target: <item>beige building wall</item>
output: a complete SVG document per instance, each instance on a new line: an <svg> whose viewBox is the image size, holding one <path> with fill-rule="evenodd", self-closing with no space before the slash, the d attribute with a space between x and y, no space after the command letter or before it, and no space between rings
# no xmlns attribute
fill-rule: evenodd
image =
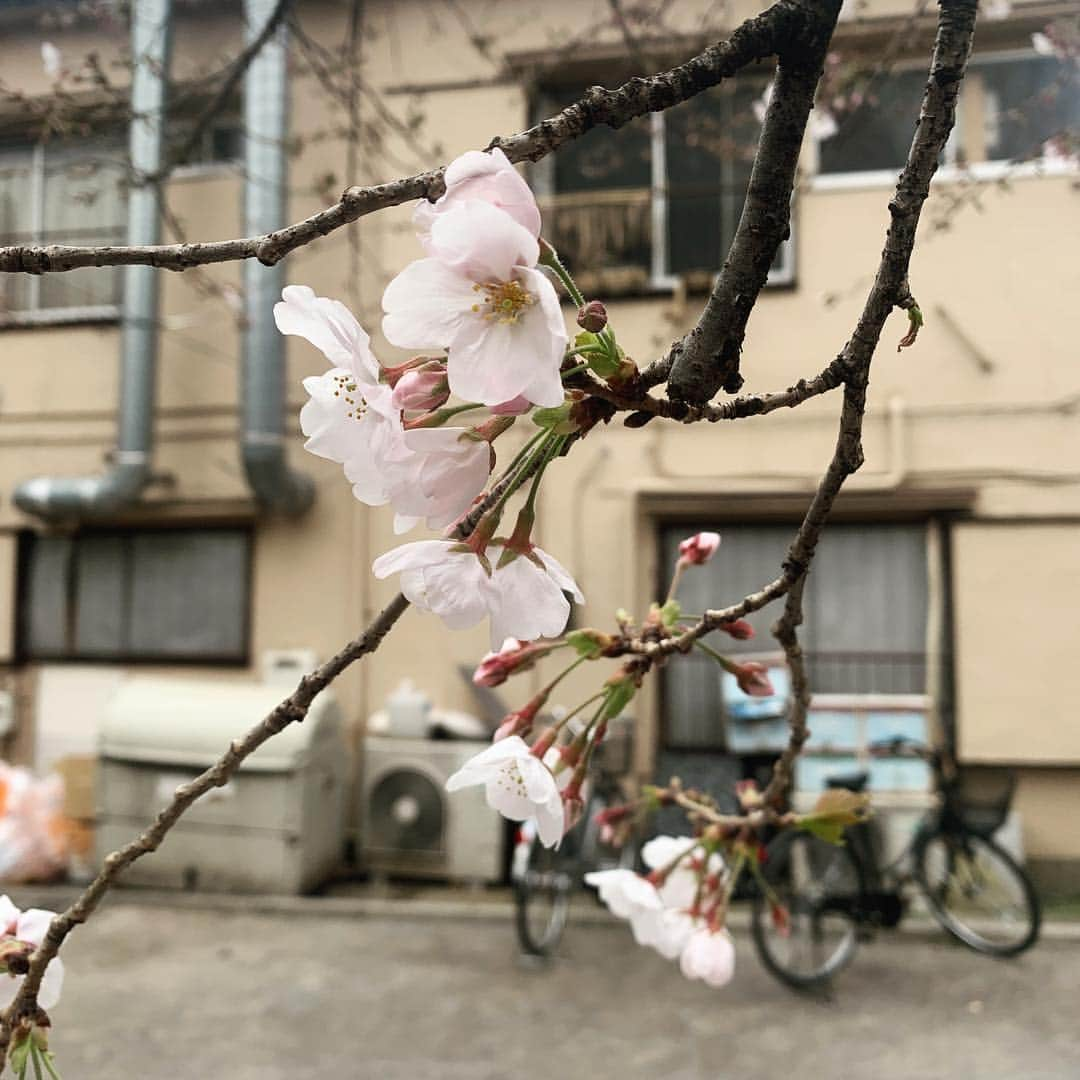
<svg viewBox="0 0 1080 1080"><path fill-rule="evenodd" d="M1066 704L1076 696L1077 527L1080 522L1080 434L1075 347L1080 266L1065 238L1076 221L1076 170L1041 175L1018 169L1007 187L946 169L927 208L910 278L928 320L914 349L895 352L907 322L900 312L890 320L874 366L865 436L867 462L841 501L840 512L886 515L896 510L953 513L952 577L961 754L973 760L1028 764L1019 796L1028 853L1036 858L1080 860L1080 832L1057 825L1080 817L1080 740ZM267 649L307 648L328 657L393 595L395 583L372 580L371 559L395 544L389 513L357 504L337 465L303 454L297 422L303 376L324 370L323 358L298 338L288 342L292 462L318 484L315 507L299 522L258 516L244 482L237 444L238 319L229 298L239 286L239 267L225 264L182 275L164 274L155 463L161 476L130 521L246 521L256 525L250 669L182 669L187 678L251 678ZM594 432L554 469L543 495L538 539L579 578L588 595L579 623L607 626L616 607L644 610L657 577L656 523L677 516L730 521L767 512L798 517L832 451L839 400L833 395L795 409L730 425L684 427L660 421L632 433L615 424ZM407 138L392 132L348 174L344 111L299 64L293 87L293 133L307 142L292 163L290 215L294 220L325 207L324 189L392 179L526 126L537 57L568 41L577 57L617 44L613 31L581 32L608 20L605 3L463 4L498 50L485 57L449 9L412 0L368 3L363 74L391 110L424 117ZM18 513L10 495L19 482L38 474L68 475L99 471L114 440L119 330L106 324L0 330L0 664L12 651L14 536L42 525ZM766 292L751 319L744 355L745 392L777 390L824 367L844 344L871 281L888 221L889 180L829 184L813 174L813 147L808 144L796 199L796 285ZM287 261L289 280L351 303L385 364L405 359L379 338L379 300L387 279L419 253L406 206L374 215L296 252ZM458 666L473 664L488 646L486 628L451 635L433 618L409 611L375 661L356 665L336 688L357 730L403 677L411 677L443 707L475 706ZM241 235L242 179L232 167L186 169L168 184L167 200L190 240ZM703 298L675 293L614 301L608 306L621 343L644 365L694 322ZM184 13L175 45L177 69L196 77L235 51L239 19L227 9ZM13 27L1 47L7 83L43 94L39 32ZM328 47L345 40L344 5L310 1L300 11L305 28ZM31 688L44 680L57 702L78 694L79 668L33 664L16 669ZM55 38L67 56L95 49L114 57L117 33L82 25ZM640 700L639 770L650 768L657 716L655 685ZM1015 40L1066 5L1016 5ZM844 23L849 48L880 40L879 23ZM675 30L698 34L702 4L672 7ZM906 0L872 0L872 17L909 11ZM994 24L981 41L1005 42L1009 24ZM507 458L526 433L515 430L498 448ZM726 15L729 26L751 9L741 2ZM955 203L976 189L980 208ZM584 676L566 687L568 700L586 685ZM534 58L507 66L500 54Z"/></svg>

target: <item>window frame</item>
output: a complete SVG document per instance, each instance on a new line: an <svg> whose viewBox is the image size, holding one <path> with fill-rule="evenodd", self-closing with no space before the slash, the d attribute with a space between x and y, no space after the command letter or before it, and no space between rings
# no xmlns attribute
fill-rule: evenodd
<svg viewBox="0 0 1080 1080"><path fill-rule="evenodd" d="M968 139L968 133L974 121L983 122L983 116L974 117L961 92L955 123L944 150L944 159L935 174L933 182L954 182L964 179L995 181L1006 176L1017 179L1046 176L1073 176L1080 173L1080 167L1074 162L1031 160L1013 164L1011 159L992 158L960 164ZM840 191L858 189L892 188L904 163L890 169L843 172L822 172L820 166L819 141L809 138L804 146L808 151L809 192ZM979 67L1011 61L1037 59L1040 55L1029 47L993 49L973 55L969 64L969 74L978 74ZM917 69L922 64L914 59L894 65L897 71Z"/></svg>
<svg viewBox="0 0 1080 1080"><path fill-rule="evenodd" d="M249 521L200 523L200 524L97 527L80 530L70 535L71 545L65 566L64 607L65 649L61 651L34 651L29 647L27 622L29 606L31 545L36 537L51 535L25 530L19 535L17 563L14 654L19 663L146 666L195 666L232 669L249 667L252 661L254 584L255 530ZM76 646L76 629L78 621L78 584L76 577L80 539L116 536L128 541L125 553L128 593L133 585L130 576L134 555L134 541L139 536L184 533L223 533L237 533L242 537L245 566L239 648L235 654L218 657L197 653L140 652L131 648L111 654L79 651ZM130 638L131 609L124 614L125 628Z"/></svg>
<svg viewBox="0 0 1080 1080"><path fill-rule="evenodd" d="M673 294L681 288L683 279L668 270L669 258L666 112L662 110L649 113L650 182L649 197L651 242L646 293ZM793 190L790 237L777 249L781 259L779 267L770 267L765 287L790 287L796 283L796 251L795 194ZM529 180L540 201L558 194L554 179L555 171L554 155L548 155L530 166ZM533 99L542 116L556 111L550 94L540 91ZM721 268L717 267L711 281L715 284Z"/></svg>
<svg viewBox="0 0 1080 1080"><path fill-rule="evenodd" d="M26 275L29 301L29 306L21 310L11 310L0 313L0 329L92 322L115 322L121 318L122 303L98 305L74 305L44 308L40 306L42 279L41 274ZM34 142L12 143L5 148L9 151L29 150L30 180L30 220L29 239L23 242L33 245L48 244L45 216L46 143L40 139Z"/></svg>

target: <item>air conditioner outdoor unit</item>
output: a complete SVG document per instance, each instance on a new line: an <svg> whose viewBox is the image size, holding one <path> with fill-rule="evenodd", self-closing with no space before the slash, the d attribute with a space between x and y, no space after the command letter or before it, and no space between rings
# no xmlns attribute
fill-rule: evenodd
<svg viewBox="0 0 1080 1080"><path fill-rule="evenodd" d="M445 780L488 744L469 741L414 739L370 736L364 741L358 835L361 860L365 869L376 874L482 882L498 881L502 875L503 819L487 806L482 785L450 794L445 791Z"/></svg>

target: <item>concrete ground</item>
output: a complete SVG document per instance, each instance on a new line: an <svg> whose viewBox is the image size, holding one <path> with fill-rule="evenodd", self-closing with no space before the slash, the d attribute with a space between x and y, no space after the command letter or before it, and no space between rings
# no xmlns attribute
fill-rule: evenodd
<svg viewBox="0 0 1080 1080"><path fill-rule="evenodd" d="M862 948L852 967L838 980L831 1000L796 996L775 983L760 967L746 933L736 933L739 961L735 982L722 992L683 980L675 966L636 946L622 925L579 918L567 932L562 956L550 966L530 967L517 960L512 925L490 904L487 918L420 918L385 904L375 916L343 901L302 901L276 911L245 909L243 900L215 908L134 904L120 895L70 939L64 953L68 968L64 999L54 1011L53 1049L65 1080L103 1080L118 1077L235 1080L357 1080L646 1078L728 1080L1080 1080L1080 941L1050 939L1017 961L997 962L951 945L941 936L887 934Z"/></svg>

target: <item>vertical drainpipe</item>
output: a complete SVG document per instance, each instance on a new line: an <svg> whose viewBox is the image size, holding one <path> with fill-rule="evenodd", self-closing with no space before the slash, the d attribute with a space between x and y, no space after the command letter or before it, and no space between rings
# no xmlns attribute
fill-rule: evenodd
<svg viewBox="0 0 1080 1080"><path fill-rule="evenodd" d="M273 321L273 305L279 298L286 279L282 263L269 268L250 258L244 265L245 329L240 393L243 419L242 456L247 481L259 505L267 509L298 516L312 506L315 487L309 477L288 468L284 424L285 396L285 341ZM251 236L273 231L287 224L287 68L286 27L282 24L260 50L249 66L245 79L245 234ZM248 41L258 35L275 9L276 0L245 0L244 9Z"/></svg>
<svg viewBox="0 0 1080 1080"><path fill-rule="evenodd" d="M18 486L13 497L17 506L24 511L49 520L90 517L113 513L136 502L150 480L158 340L159 270L149 266L123 267L123 306L117 444L110 469L101 475L80 477L36 477ZM129 150L132 185L128 195L127 244L152 245L160 243L161 227L158 186L139 179L160 173L163 157L165 108L171 45L171 0L134 0L131 16L132 75Z"/></svg>

